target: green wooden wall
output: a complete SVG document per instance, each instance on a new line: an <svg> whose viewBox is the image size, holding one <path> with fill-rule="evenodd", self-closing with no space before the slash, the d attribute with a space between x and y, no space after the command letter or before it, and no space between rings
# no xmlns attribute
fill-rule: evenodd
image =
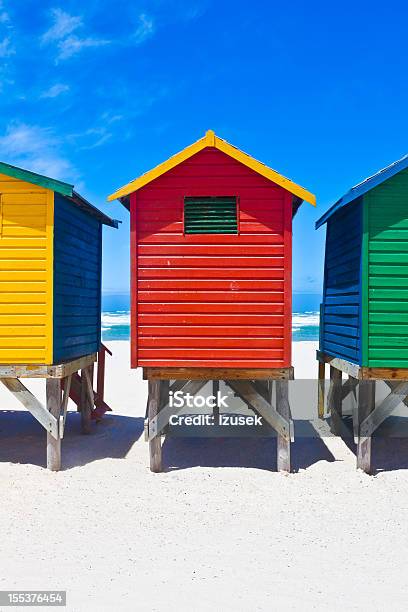
<svg viewBox="0 0 408 612"><path fill-rule="evenodd" d="M362 272L363 283L362 292L362 312L367 313L362 322L363 353L362 358L363 364L372 367L408 367L408 170L405 170L373 189L364 196Z"/></svg>

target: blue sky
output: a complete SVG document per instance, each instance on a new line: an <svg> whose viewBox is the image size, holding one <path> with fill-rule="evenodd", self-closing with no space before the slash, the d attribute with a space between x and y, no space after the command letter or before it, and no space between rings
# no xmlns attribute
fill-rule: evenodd
<svg viewBox="0 0 408 612"><path fill-rule="evenodd" d="M106 195L203 135L209 127L216 133L317 194L317 210L305 203L294 220L294 291L320 292L323 260L324 230L314 231L314 223L324 210L354 183L407 153L407 102L408 95L406 33L408 10L405 2L304 2L253 2L197 0L179 1L150 0L146 2L115 0L66 1L0 0L0 160L74 183L77 189L109 214L124 221L119 231L104 230L104 291L128 291L129 270L128 214L118 203L106 204Z"/></svg>

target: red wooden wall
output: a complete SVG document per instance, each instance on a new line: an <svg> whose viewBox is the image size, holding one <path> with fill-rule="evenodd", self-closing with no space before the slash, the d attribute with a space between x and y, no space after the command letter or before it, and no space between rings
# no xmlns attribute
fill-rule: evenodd
<svg viewBox="0 0 408 612"><path fill-rule="evenodd" d="M292 198L291 194L215 148L206 148L189 159L131 195L131 217L132 367L250 367L265 368L291 366L291 250ZM185 196L237 196L239 204L239 235L183 235L183 205Z"/></svg>

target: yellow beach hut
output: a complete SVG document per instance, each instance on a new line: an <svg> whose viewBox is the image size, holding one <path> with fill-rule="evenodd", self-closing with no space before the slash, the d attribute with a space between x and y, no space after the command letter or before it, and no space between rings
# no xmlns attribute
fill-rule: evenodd
<svg viewBox="0 0 408 612"><path fill-rule="evenodd" d="M80 370L86 372L83 377L84 393L92 390L91 369L101 348L101 287L102 225L117 227L117 222L98 210L75 191L72 185L0 162L0 380L30 411L56 440L60 440L65 416L68 397L81 396L81 389L75 391L75 379L71 378ZM46 377L48 407L44 408L21 383L20 377ZM64 386L65 392L64 402L60 399ZM89 409L84 412L89 418Z"/></svg>

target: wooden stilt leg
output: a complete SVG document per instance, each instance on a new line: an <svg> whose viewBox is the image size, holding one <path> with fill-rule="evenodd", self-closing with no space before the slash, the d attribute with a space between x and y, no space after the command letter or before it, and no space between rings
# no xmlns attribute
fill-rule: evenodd
<svg viewBox="0 0 408 612"><path fill-rule="evenodd" d="M51 378L46 380L46 393L47 409L53 416L59 420L61 406L62 392L61 379ZM47 431L47 468L53 471L58 471L61 467L61 439L59 433L57 439L49 433Z"/></svg>
<svg viewBox="0 0 408 612"><path fill-rule="evenodd" d="M364 420L375 408L375 380L363 380L359 382L358 407L359 423L361 424ZM357 467L367 473L371 473L371 436L367 437L361 437L359 432L357 447Z"/></svg>
<svg viewBox="0 0 408 612"><path fill-rule="evenodd" d="M353 433L354 443L357 444L358 442L359 431L358 396L358 381L349 375L349 381L354 383L354 385L351 392L352 398L351 397L352 409L352 419Z"/></svg>
<svg viewBox="0 0 408 612"><path fill-rule="evenodd" d="M83 434L91 434L91 408L86 378L85 369L81 370L81 425Z"/></svg>
<svg viewBox="0 0 408 612"><path fill-rule="evenodd" d="M324 419L325 409L324 401L325 385L325 362L318 362L318 416L320 419Z"/></svg>
<svg viewBox="0 0 408 612"><path fill-rule="evenodd" d="M276 380L276 410L288 423L291 417L288 396L288 380ZM290 440L287 440L280 435L277 435L277 467L278 471L291 472Z"/></svg>
<svg viewBox="0 0 408 612"><path fill-rule="evenodd" d="M97 372L97 385L96 389L97 397L100 402L104 401L105 374L105 358L106 356L105 351L105 347L102 347L98 353Z"/></svg>
<svg viewBox="0 0 408 612"><path fill-rule="evenodd" d="M160 390L160 397L159 410L161 410L168 404L169 400L169 398L170 380L163 380L161 381Z"/></svg>
<svg viewBox="0 0 408 612"><path fill-rule="evenodd" d="M149 423L159 412L160 408L161 380L149 380L148 387L148 415ZM149 440L150 464L150 470L153 472L162 472L162 457L161 438L159 434L153 438Z"/></svg>
<svg viewBox="0 0 408 612"><path fill-rule="evenodd" d="M91 383L91 387L93 391L94 385L94 379L95 369L94 364L93 364L88 367L88 371ZM91 409L93 409L93 407L91 404Z"/></svg>
<svg viewBox="0 0 408 612"><path fill-rule="evenodd" d="M219 380L213 380L212 383L212 390L213 394L217 399L219 390L220 385L219 384ZM216 404L213 409L214 424L217 425L219 424L219 409L218 404Z"/></svg>
<svg viewBox="0 0 408 612"><path fill-rule="evenodd" d="M329 398L328 402L331 415L331 430L334 435L341 435L342 403L342 372L330 365L330 378L331 382Z"/></svg>

